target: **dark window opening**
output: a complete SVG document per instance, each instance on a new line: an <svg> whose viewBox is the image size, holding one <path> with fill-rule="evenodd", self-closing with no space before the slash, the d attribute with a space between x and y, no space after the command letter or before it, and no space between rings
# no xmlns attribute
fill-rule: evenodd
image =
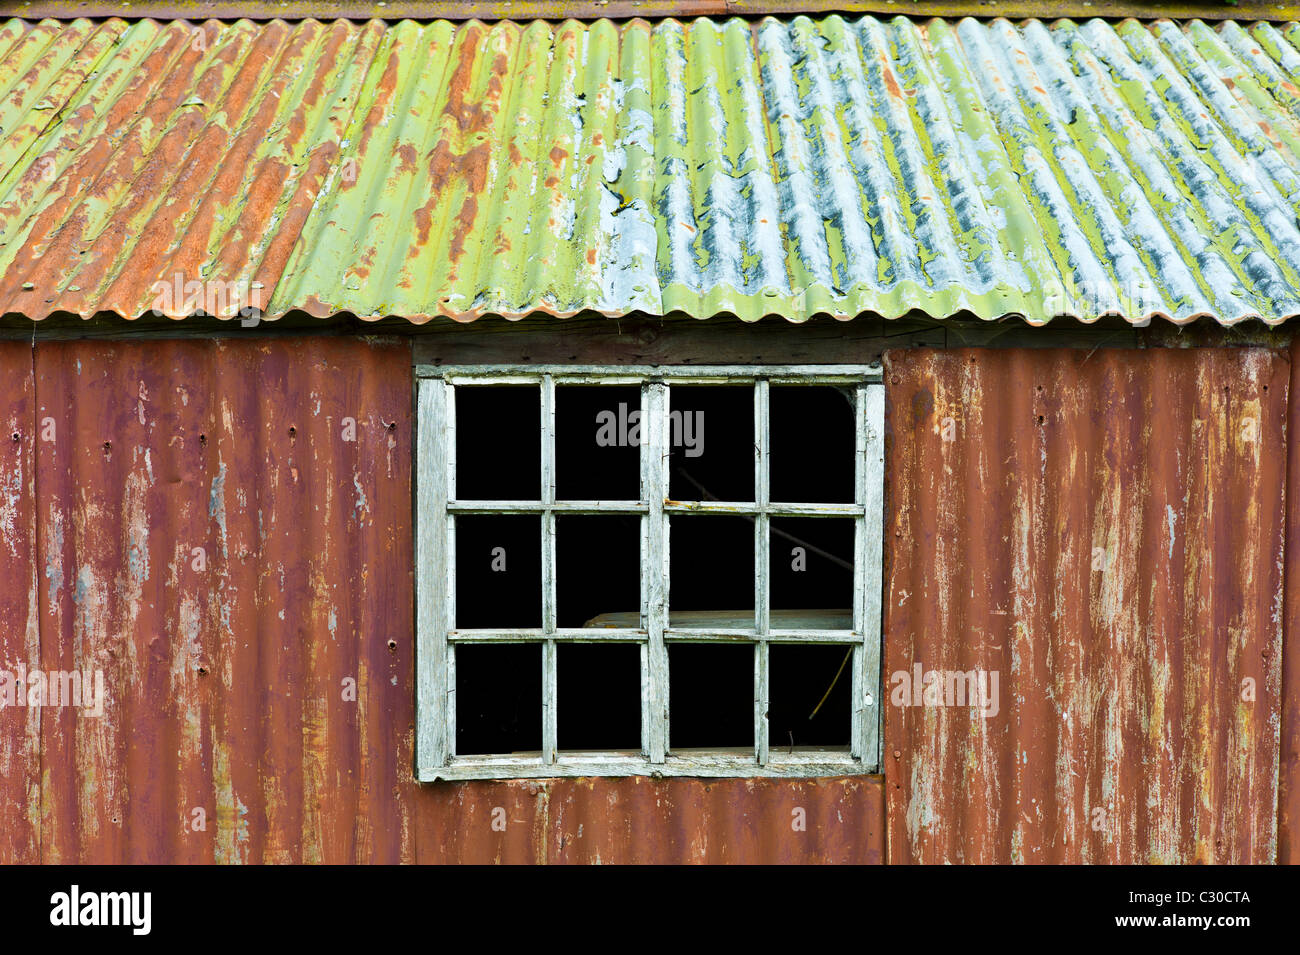
<svg viewBox="0 0 1300 955"><path fill-rule="evenodd" d="M670 450L669 499L681 501L715 500L737 502L752 502L755 494L754 395L753 386L712 386L674 385L669 390L669 436Z"/></svg>
<svg viewBox="0 0 1300 955"><path fill-rule="evenodd" d="M641 651L637 644L562 644L557 646L557 749L562 752L598 751L635 753L640 751L641 693Z"/></svg>
<svg viewBox="0 0 1300 955"><path fill-rule="evenodd" d="M769 556L771 627L785 629L852 629L854 521L846 518L793 518L775 517L770 519Z"/></svg>
<svg viewBox="0 0 1300 955"><path fill-rule="evenodd" d="M669 623L671 627L753 628L754 624L754 523L750 518L725 515L677 515L669 518L669 560L670 568Z"/></svg>
<svg viewBox="0 0 1300 955"><path fill-rule="evenodd" d="M577 501L612 500L635 501L640 500L641 389L636 386L560 386L556 387L555 405L556 409L556 496L558 500Z"/></svg>
<svg viewBox="0 0 1300 955"><path fill-rule="evenodd" d="M455 647L456 697L456 731L455 750L458 755L539 753L542 745L541 705L542 661L540 644L463 644Z"/></svg>
<svg viewBox="0 0 1300 955"><path fill-rule="evenodd" d="M556 518L556 615L558 627L613 626L636 628L640 626L641 523L638 515L561 515Z"/></svg>
<svg viewBox="0 0 1300 955"><path fill-rule="evenodd" d="M852 647L836 645L786 645L774 644L769 646L769 751L775 753L809 747L822 748L847 748L851 741L851 725Z"/></svg>
<svg viewBox="0 0 1300 955"><path fill-rule="evenodd" d="M754 645L747 643L673 644L668 646L670 711L669 730L669 751L693 749L735 749L752 750L754 743Z"/></svg>
<svg viewBox="0 0 1300 955"><path fill-rule="evenodd" d="M540 390L535 386L464 386L456 389L456 438L455 497L460 500L539 500L541 483Z"/></svg>
<svg viewBox="0 0 1300 955"><path fill-rule="evenodd" d="M830 386L771 386L769 393L770 468L769 495L771 501L785 503L853 503L855 475L854 457L856 436L853 394L851 390Z"/></svg>
<svg viewBox="0 0 1300 955"><path fill-rule="evenodd" d="M463 515L455 519L456 594L455 629L503 629L534 628L542 626L541 577L541 519L534 515Z"/></svg>
<svg viewBox="0 0 1300 955"><path fill-rule="evenodd" d="M454 514L455 629L499 631L543 627L543 519L538 513L476 514ZM642 627L645 519L639 514L613 514L554 514L554 623L558 628ZM755 516L676 512L667 517L664 529L669 558L668 628L713 631L755 627ZM641 390L638 385L556 385L555 479L557 501L631 502L641 499ZM669 500L755 502L754 386L670 385ZM854 501L854 413L850 392L835 386L772 386L769 392L770 502L838 505ZM540 387L474 386L456 387L456 500L541 501ZM542 747L543 646L534 643L455 644L456 728L457 755L539 754ZM690 643L669 638L668 752L707 751L753 754L756 646L747 639ZM555 645L556 747L560 755L642 751L642 649L637 643L576 643L562 636ZM770 628L847 631L852 625L855 520L848 517L773 517L768 518ZM769 750L773 754L811 749L848 750L852 728L852 646L770 643L767 652Z"/></svg>

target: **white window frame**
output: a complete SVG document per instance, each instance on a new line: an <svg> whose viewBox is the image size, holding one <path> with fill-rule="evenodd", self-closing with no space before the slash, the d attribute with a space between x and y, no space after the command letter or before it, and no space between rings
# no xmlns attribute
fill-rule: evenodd
<svg viewBox="0 0 1300 955"><path fill-rule="evenodd" d="M880 667L884 469L884 389L880 366L477 366L417 366L416 533L417 722L416 773L419 781L574 776L827 776L878 772L882 692ZM769 387L788 384L853 386L856 411L854 504L772 503L769 499ZM459 632L450 628L455 609L455 522L462 514L537 514L541 520L542 628ZM668 498L669 390L673 384L753 385L755 496L754 502L673 501ZM639 501L557 501L555 497L555 388L565 384L641 386L642 439L640 445L641 493ZM722 513L754 516L755 627L742 630L669 629L669 515L685 513ZM540 387L541 501L458 501L455 497L455 394L460 387L531 384ZM455 646L488 642L539 643L542 647L542 751L538 757L455 755ZM641 518L641 627L636 629L556 628L556 515L596 513L638 514ZM773 517L839 517L855 519L853 630L773 630L769 625L769 519ZM720 641L754 643L754 752L672 753L668 746L668 644ZM636 642L641 648L641 753L568 755L557 751L557 644L564 643ZM770 744L767 720L769 647L772 643L853 645L850 752L803 750L785 752Z"/></svg>

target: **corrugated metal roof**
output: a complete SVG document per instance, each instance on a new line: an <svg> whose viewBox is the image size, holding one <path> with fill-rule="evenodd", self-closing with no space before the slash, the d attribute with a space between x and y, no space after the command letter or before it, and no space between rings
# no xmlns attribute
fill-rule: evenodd
<svg viewBox="0 0 1300 955"><path fill-rule="evenodd" d="M1072 863L1273 863L1279 850L1279 779L1298 779L1294 737L1281 735L1294 724L1295 683L1282 682L1283 631L1295 621L1295 569L1285 562L1290 361L1281 350L1223 349L910 351L887 362L890 514L885 635L885 763L889 862ZM973 708L944 674L972 672L989 692L987 706ZM1296 858L1293 832L1282 835L1286 858ZM944 679L932 696L923 674Z"/></svg>
<svg viewBox="0 0 1300 955"><path fill-rule="evenodd" d="M388 0L380 5L366 0L77 0L76 15L87 17L264 19L347 18L363 20L378 16L390 21L400 19L507 20L619 19L631 17L743 16L847 13L897 15L899 0ZM906 0L908 17L1006 17L1011 19L1103 16L1112 20L1133 17L1150 20L1162 17L1179 19L1292 21L1300 17L1300 3L1270 0L1009 0ZM4 6L15 15L30 19L67 16L67 0L8 0Z"/></svg>
<svg viewBox="0 0 1300 955"><path fill-rule="evenodd" d="M561 23L208 23L8 21L0 30L0 310L40 317L59 310L229 314L248 301L275 316L299 307L319 316L344 310L363 317L598 312L806 317L904 313L1097 317L1115 311L1138 323L1153 317L1283 320L1300 312L1300 25L1106 22L846 20Z"/></svg>

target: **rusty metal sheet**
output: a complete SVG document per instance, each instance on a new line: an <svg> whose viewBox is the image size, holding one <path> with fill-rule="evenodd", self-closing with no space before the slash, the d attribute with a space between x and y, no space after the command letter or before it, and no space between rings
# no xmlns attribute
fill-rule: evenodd
<svg viewBox="0 0 1300 955"><path fill-rule="evenodd" d="M734 4L726 0L533 0L389 0L381 5L371 0L174 0L162 3L150 0L77 0L76 16L105 18L109 17L170 19L324 20L342 18L363 21L378 18L390 21L405 19L428 20L584 20L651 17L724 16ZM0 0L0 13L32 19L68 17L67 3L56 0ZM1277 6L1256 0L1243 0L1248 7L1259 6L1262 19L1296 19L1280 16ZM1300 15L1300 5L1281 8L1295 10ZM1236 12L1238 19L1251 13ZM1215 11L1211 4L1205 3L1206 10Z"/></svg>
<svg viewBox="0 0 1300 955"><path fill-rule="evenodd" d="M102 717L69 706L42 712L42 861L167 862L312 861L399 857L405 834L393 797L410 764L399 756L408 720L411 662L409 347L327 339L274 342L51 343L37 347L35 384L38 424L39 615L44 668L102 670L107 693Z"/></svg>
<svg viewBox="0 0 1300 955"><path fill-rule="evenodd" d="M881 777L849 777L815 780L715 780L634 777L619 779L562 779L538 781L486 782L425 785L417 795L420 862L712 864L823 863L880 864L884 857L884 797ZM496 831L491 823L496 809L506 828Z"/></svg>
<svg viewBox="0 0 1300 955"><path fill-rule="evenodd" d="M1281 687L1283 530L1289 367L1282 352L1245 349L895 352L886 357L888 470L885 763L890 862L1273 862L1276 856ZM975 706L958 696L951 672L972 674L980 691Z"/></svg>
<svg viewBox="0 0 1300 955"><path fill-rule="evenodd" d="M0 37L0 311L42 318L54 312L233 316L245 308L411 319L578 312L850 318L864 313L1052 317L1241 321L1254 316L1275 324L1300 312L1300 24L920 20L827 18L498 23L464 22L8 20Z"/></svg>
<svg viewBox="0 0 1300 955"><path fill-rule="evenodd" d="M1300 565L1300 441L1294 440L1300 421L1300 341L1293 341L1290 353L1292 377L1289 394L1289 417L1292 439L1288 445L1288 480L1286 550L1287 571L1284 612L1284 640L1282 654L1282 703L1280 739L1278 817L1278 863L1300 866L1300 586L1296 572Z"/></svg>
<svg viewBox="0 0 1300 955"><path fill-rule="evenodd" d="M5 426L6 483L0 505L0 665L46 671L101 671L106 689L102 714L88 706L0 707L0 862L491 862L606 861L881 862L884 848L884 797L880 778L797 780L604 779L422 785L415 782L412 750L415 714L411 502L412 405L410 345L337 338L13 344L0 348ZM806 828L792 826L798 808Z"/></svg>
<svg viewBox="0 0 1300 955"><path fill-rule="evenodd" d="M24 343L4 343L0 345L0 515L0 670L12 676L20 666L40 658L39 628L35 600L37 572L34 450L36 441L33 399L33 351ZM4 687L0 687L0 860L40 858L40 710L5 704ZM16 681L9 686L16 693Z"/></svg>

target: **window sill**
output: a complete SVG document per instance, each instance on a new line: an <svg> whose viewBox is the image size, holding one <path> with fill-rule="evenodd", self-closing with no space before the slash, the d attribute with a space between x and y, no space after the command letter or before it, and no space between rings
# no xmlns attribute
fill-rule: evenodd
<svg viewBox="0 0 1300 955"><path fill-rule="evenodd" d="M758 765L753 755L701 751L667 756L663 764L654 764L639 755L592 753L558 756L555 763L544 764L539 756L474 756L456 757L449 766L420 768L417 778L420 782L472 780L494 780L575 777L619 777L636 776L716 778L775 777L798 778L871 774L877 770L843 750L824 750L808 749L791 752L772 752L766 765Z"/></svg>

